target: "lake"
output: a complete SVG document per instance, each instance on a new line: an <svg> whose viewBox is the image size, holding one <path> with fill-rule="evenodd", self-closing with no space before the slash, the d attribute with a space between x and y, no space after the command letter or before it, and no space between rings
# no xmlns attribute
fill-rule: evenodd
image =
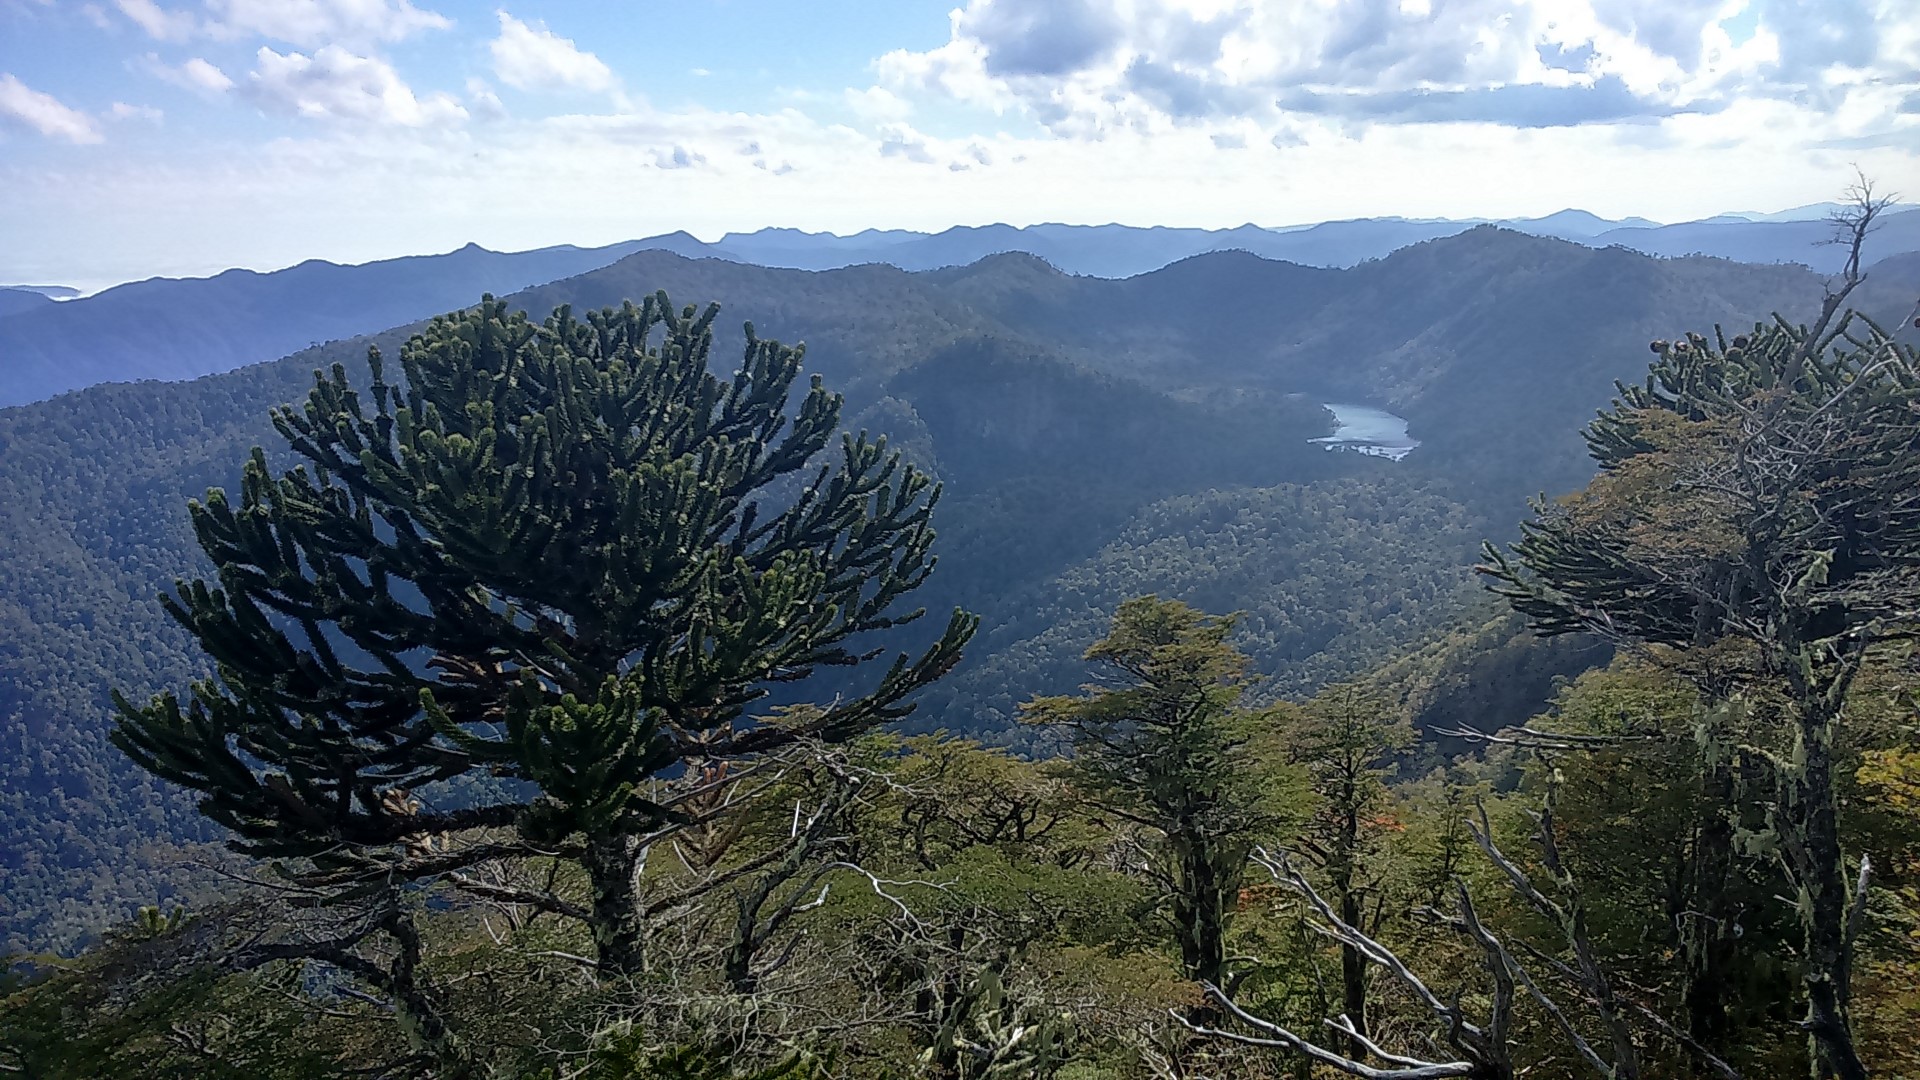
<svg viewBox="0 0 1920 1080"><path fill-rule="evenodd" d="M1407 420L1397 415L1374 407L1340 403L1322 403L1334 416L1335 430L1333 435L1309 440L1325 445L1328 450L1342 449L1399 460L1421 444L1409 436Z"/></svg>

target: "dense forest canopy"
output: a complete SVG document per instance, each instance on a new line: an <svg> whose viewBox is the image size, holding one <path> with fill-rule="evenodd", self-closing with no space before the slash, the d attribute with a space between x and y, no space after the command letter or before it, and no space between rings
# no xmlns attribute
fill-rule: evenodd
<svg viewBox="0 0 1920 1080"><path fill-rule="evenodd" d="M1069 276L1016 253L925 275L870 265L814 275L650 252L508 299L539 317L566 302L588 311L665 287L675 296L724 297L734 312L809 345L806 364L846 397L844 427L878 433L944 486L939 572L924 587L926 606L979 612L982 635L952 679L934 687L911 722L1021 749L1049 737L1014 722L1024 694L1068 692L1079 682L1076 659L1120 599L1155 591L1217 611L1245 609L1241 639L1265 677L1256 697L1297 696L1421 648L1434 663L1396 684L1436 715L1448 706L1437 686L1533 687L1507 699L1507 718L1535 709L1552 674L1585 666L1578 649L1460 650L1496 612L1459 613L1475 541L1508 533L1527 496L1578 487L1591 471L1577 430L1620 378L1636 379L1645 341L1685 326L1746 325L1773 310L1812 312L1820 286L1805 270L1700 259L1661 260L1487 228L1422 245L1344 272L1301 267L1223 251L1120 282ZM0 770L0 888L14 908L2 929L12 947L71 946L139 904L173 897L185 878L174 844L215 839L177 794L132 770L103 738L116 684L138 698L209 671L156 599L179 576L206 573L183 506L213 486L235 490L249 446L265 445L278 468L268 410L304 395L312 370L342 363L360 381L368 343L395 355L410 327L191 382L106 385L0 413ZM1423 447L1398 463L1322 451L1308 442L1330 430L1321 401L1370 401L1406 415ZM1884 318L1920 287L1920 262L1896 260L1871 268L1853 303ZM741 346L732 313L714 327L722 352Z"/></svg>
<svg viewBox="0 0 1920 1080"><path fill-rule="evenodd" d="M27 1075L989 1078L1899 1076L1920 1069L1920 744L1915 744L1920 378L1911 264L1849 265L1826 289L1802 269L1647 257L1481 228L1341 272L1216 253L1122 282L1070 277L1021 255L921 276L874 265L815 275L642 253L592 273L384 334L189 383L104 386L1 414L0 881L13 960L0 980L0 1068ZM1396 408L1423 442L1402 462L1322 449L1330 400ZM652 291L661 284L752 314L779 342ZM1877 205L1852 220L1856 256Z"/></svg>

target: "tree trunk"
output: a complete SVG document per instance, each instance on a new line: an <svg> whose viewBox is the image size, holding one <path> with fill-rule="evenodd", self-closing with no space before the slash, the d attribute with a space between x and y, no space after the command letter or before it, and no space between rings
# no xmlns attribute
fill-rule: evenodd
<svg viewBox="0 0 1920 1080"><path fill-rule="evenodd" d="M752 963L757 944L755 931L757 908L749 908L743 900L735 933L723 958L723 976L732 992L742 995L752 995L757 989L757 979L752 969Z"/></svg>
<svg viewBox="0 0 1920 1080"><path fill-rule="evenodd" d="M1330 877L1339 905L1341 921L1364 934L1362 903L1355 881L1360 853L1360 821L1361 797L1357 784L1351 778L1343 785L1339 832L1334 846ZM1349 1039L1348 1054L1354 1061L1365 1061L1367 1057L1365 1042L1359 1037L1368 1034L1366 1011L1366 961L1356 947L1342 943L1341 950L1343 1011L1358 1034Z"/></svg>
<svg viewBox="0 0 1920 1080"><path fill-rule="evenodd" d="M1833 782L1833 739L1837 721L1819 700L1801 700L1801 760L1786 784L1788 827L1794 834L1784 838L1799 881L1804 927L1804 957L1808 1010L1804 1023L1808 1031L1814 1080L1864 1080L1868 1076L1855 1047L1850 1017L1851 942L1849 928L1849 895L1839 835L1837 797Z"/></svg>
<svg viewBox="0 0 1920 1080"><path fill-rule="evenodd" d="M463 1043L447 1026L436 995L416 979L422 952L419 935L410 917L398 910L383 924L398 945L397 954L389 970L389 990L394 1000L396 1017L409 1042L426 1054L435 1064L437 1075L448 1080L467 1080L480 1075L480 1070Z"/></svg>
<svg viewBox="0 0 1920 1080"><path fill-rule="evenodd" d="M1732 891L1735 829L1730 815L1738 797L1731 762L1707 763L1701 775L1700 819L1686 865L1677 932L1685 960L1683 1003L1688 1034L1702 1046L1724 1059L1730 1051L1731 1024L1727 1012L1732 988L1732 968L1737 952L1732 925L1739 917L1738 900ZM1711 1073L1703 1063L1695 1063L1699 1076Z"/></svg>
<svg viewBox="0 0 1920 1080"><path fill-rule="evenodd" d="M1343 996L1343 1006L1350 1023L1360 1035L1368 1035L1366 978L1367 962L1355 945L1342 943L1341 949ZM1361 927L1362 910L1359 896L1348 888L1341 896L1341 920L1357 929ZM1358 1061L1365 1061L1367 1056L1365 1045L1358 1037L1350 1038L1349 1056Z"/></svg>
<svg viewBox="0 0 1920 1080"><path fill-rule="evenodd" d="M1222 865L1226 853L1204 839L1175 838L1181 887L1175 890L1173 905L1184 973L1192 980L1220 985L1225 964L1225 934L1233 892L1237 885L1237 876Z"/></svg>
<svg viewBox="0 0 1920 1080"><path fill-rule="evenodd" d="M589 837L583 862L589 877L592 895L592 930L598 954L599 969L603 975L628 976L642 973L644 958L642 924L638 890L640 851L637 840L629 836L612 834Z"/></svg>

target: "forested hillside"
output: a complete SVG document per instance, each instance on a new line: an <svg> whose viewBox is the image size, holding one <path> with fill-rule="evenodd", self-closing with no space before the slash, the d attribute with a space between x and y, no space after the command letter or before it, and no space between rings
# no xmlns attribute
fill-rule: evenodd
<svg viewBox="0 0 1920 1080"><path fill-rule="evenodd" d="M535 321L500 299L380 338L366 362L336 346L196 383L105 388L2 415L11 506L69 510L6 523L53 584L8 569L9 811L44 815L6 864L25 939L67 946L0 967L0 1069L31 1076L673 1080L1159 1080L1347 1075L1375 1080L1898 1078L1920 1069L1920 747L1914 743L1920 606L1919 301L1895 330L1843 311L1852 281L1805 327L1782 321L1642 342L1581 436L1593 473L1565 497L1495 518L1489 493L1532 474L1518 461L1483 485L1458 467L1327 451L1306 440L1330 425L1311 397L1206 385L1164 340L1103 372L1096 343L1048 342L1012 282L1049 283L1027 259L956 275L977 297L962 305L930 279L874 269L806 277L815 347L860 400L804 377L813 355L656 296ZM786 275L650 257L520 299L537 309L623 287L628 273L768 298ZM174 568L177 630L125 594ZM223 484L193 509L193 539L160 509L188 482ZM1501 353L1476 336L1478 360L1519 381L1547 345ZM265 434L252 408L299 391L307 366L324 365ZM1536 274L1593 272L1525 239ZM87 409L147 412L104 438ZM899 319L828 310L881 293ZM1553 408L1569 380L1547 370L1527 384ZM1515 327L1543 336L1577 315L1561 309ZM1500 233L1451 240L1468 267Z"/></svg>
<svg viewBox="0 0 1920 1080"><path fill-rule="evenodd" d="M372 333L450 308L482 292L501 294L582 273L638 250L762 266L814 270L880 265L965 279L973 265L1026 256L1068 274L1119 280L1146 275L1202 254L1242 254L1304 268L1346 268L1377 261L1407 247L1492 226L1469 221L1383 219L1336 221L1277 230L1247 225L1221 230L1065 225L956 227L936 234L871 230L850 236L771 228L705 242L681 231L590 249L563 246L502 254L472 245L443 255L400 258L347 267L315 260L268 274L236 269L204 279L151 279L122 285L58 307L38 293L13 288L0 293L0 317L31 315L0 330L0 408L103 382L187 379L276 358L312 344ZM1757 264L1801 264L1827 274L1839 269L1840 249L1823 243L1832 228L1818 214L1797 220L1751 220L1735 215L1664 226L1636 219L1611 222L1579 210L1494 224L1504 229L1586 246L1672 257L1707 256ZM1889 212L1863 250L1867 260L1910 258L1920 249L1920 211ZM1129 289L1094 286L1085 299L1129 328L1116 342L1130 343L1172 332L1122 301ZM1241 287L1191 294L1210 303L1270 305L1270 293ZM1045 318L1066 314L1030 295L1005 299ZM1017 277L995 274L990 289L1009 290ZM1154 300L1168 297L1162 286L1150 286ZM1235 318L1229 333L1253 326Z"/></svg>
<svg viewBox="0 0 1920 1080"><path fill-rule="evenodd" d="M0 1080L1920 1080L1920 203L1920 0L1022 0L586 3L541 0L0 0Z"/></svg>
<svg viewBox="0 0 1920 1080"><path fill-rule="evenodd" d="M275 359L302 348L431 316L487 291L504 293L603 266L638 248L634 242L591 249L564 246L507 254L471 246L442 255L402 258L345 267L316 260L268 274L236 268L209 279L150 279L119 286L80 300L35 305L0 324L0 407L34 401L96 383L187 379Z"/></svg>
<svg viewBox="0 0 1920 1080"><path fill-rule="evenodd" d="M1417 246L1348 271L1319 270L1219 252L1121 282L1067 276L1028 256L1001 255L966 268L914 275L881 265L810 274L644 251L603 269L512 296L510 304L541 314L562 303L598 308L665 288L678 300L721 299L720 352L737 350L739 320L752 319L761 333L807 344L806 367L847 396L846 425L884 435L947 485L940 506L940 570L922 596L936 612L956 604L981 613L984 628L955 677L932 691L911 723L1021 746L1037 737L1011 720L1026 694L1071 690L1078 658L1119 599L1151 590L1246 614L1238 638L1268 681L1257 696L1299 696L1453 631L1476 539L1507 534L1527 494L1575 488L1588 475L1577 426L1644 365L1646 341L1684 326L1738 325L1818 301L1819 281L1803 270L1700 260L1660 260L1487 228ZM191 382L102 386L0 414L0 877L9 942L72 944L136 904L171 895L170 842L210 837L181 796L136 773L103 739L112 685L136 694L182 682L205 666L155 598L199 562L183 507L211 485L233 489L248 446L275 447L266 410L301 395L315 369L342 363L358 379L369 340L391 351L407 332L398 330ZM1330 430L1319 401L1368 401L1406 414L1423 447L1399 463L1321 450L1307 441ZM1859 295L1884 308L1896 293L1873 294L1874 274Z"/></svg>

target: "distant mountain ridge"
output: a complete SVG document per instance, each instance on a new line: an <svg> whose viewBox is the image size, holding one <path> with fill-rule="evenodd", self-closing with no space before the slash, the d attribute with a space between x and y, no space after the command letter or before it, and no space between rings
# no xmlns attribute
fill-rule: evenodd
<svg viewBox="0 0 1920 1080"><path fill-rule="evenodd" d="M1818 205L1768 215L1743 213L1666 226L1638 218L1611 220L1574 208L1541 217L1493 222L1385 217L1276 228L1248 224L1226 229L1051 224L958 226L933 234L903 230L868 230L846 236L779 228L732 234L708 243L682 231L591 249L556 247L502 254L471 245L445 255L415 256L351 266L312 261L268 274L239 269L200 279L150 279L55 304L0 289L0 407L22 404L101 382L187 379L273 359L314 343L369 333L469 303L483 291L501 294L582 274L643 249L783 269L825 270L875 263L919 272L963 267L1004 252L1029 254L1068 274L1112 279L1135 277L1208 252L1242 251L1266 260L1327 268L1349 267L1487 224L1595 248L1620 247L1659 256L1707 255L1755 264L1802 264L1822 273L1836 270L1845 252L1829 244L1828 206ZM1920 250L1920 210L1888 213L1865 249L1869 262Z"/></svg>
<svg viewBox="0 0 1920 1080"><path fill-rule="evenodd" d="M514 253L493 252L472 244L453 252L348 266L313 260L267 274L239 268L199 279L151 279L118 286L82 299L43 303L0 320L0 407L26 403L103 382L188 379L274 359L306 347L409 322L473 302L482 292L508 293L608 265L650 244L630 242L592 249L564 246Z"/></svg>
<svg viewBox="0 0 1920 1080"><path fill-rule="evenodd" d="M56 303L55 299L38 290L9 287L0 288L0 318L35 310Z"/></svg>
<svg viewBox="0 0 1920 1080"><path fill-rule="evenodd" d="M966 265L991 254L1016 250L1041 257L1067 273L1112 278L1136 276L1187 257L1212 251L1243 250L1267 259L1328 267L1345 267L1385 256L1404 247L1491 224L1534 235L1566 239L1592 247L1620 246L1659 256L1705 255L1759 263L1797 263L1823 273L1837 271L1845 253L1824 243L1831 235L1825 204L1767 215L1746 212L1666 225L1635 217L1613 220L1574 208L1537 218L1453 219L1366 218L1278 228L1249 224L1223 229L1058 224L958 226L936 233L870 230L848 236L783 229L727 234L708 244L682 233L639 241L645 246L782 268L829 269L861 262L880 262L912 271ZM1869 261L1920 248L1920 211L1898 210L1888 213L1866 248Z"/></svg>

